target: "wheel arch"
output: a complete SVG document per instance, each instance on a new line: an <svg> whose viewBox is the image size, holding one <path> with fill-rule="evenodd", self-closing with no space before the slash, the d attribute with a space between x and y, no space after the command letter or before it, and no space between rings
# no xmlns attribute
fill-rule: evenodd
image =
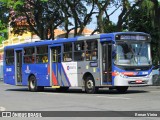
<svg viewBox="0 0 160 120"><path fill-rule="evenodd" d="M85 85L85 81L88 76L91 76L93 79L95 84L95 80L93 76L90 72L86 72L83 76L83 85Z"/></svg>
<svg viewBox="0 0 160 120"><path fill-rule="evenodd" d="M31 73L28 77L28 82L29 84L30 77L33 76L36 78L35 74Z"/></svg>
<svg viewBox="0 0 160 120"><path fill-rule="evenodd" d="M31 92L43 91L44 90L44 86L38 86L37 81L36 75L32 73L28 76L28 87ZM33 81L31 78L33 75L35 83L31 83L34 82ZM31 84L33 85L34 84L34 86L31 87Z"/></svg>

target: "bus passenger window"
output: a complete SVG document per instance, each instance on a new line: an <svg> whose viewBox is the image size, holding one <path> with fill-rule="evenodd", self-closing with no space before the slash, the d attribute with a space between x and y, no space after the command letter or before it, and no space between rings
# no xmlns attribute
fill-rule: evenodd
<svg viewBox="0 0 160 120"><path fill-rule="evenodd" d="M97 50L94 50L92 53L92 60L97 60Z"/></svg>
<svg viewBox="0 0 160 120"><path fill-rule="evenodd" d="M87 55L86 53L86 61L92 61L93 59L93 61L98 59L98 51L97 47L98 49L98 44L96 40L89 40L91 41L86 41L87 47L86 51L87 50L86 52L90 55Z"/></svg>
<svg viewBox="0 0 160 120"><path fill-rule="evenodd" d="M36 63L40 62L40 60L38 56L36 56Z"/></svg>
<svg viewBox="0 0 160 120"><path fill-rule="evenodd" d="M63 57L63 61L66 62L72 61L72 43L65 43L64 46Z"/></svg>
<svg viewBox="0 0 160 120"><path fill-rule="evenodd" d="M6 59L5 57L6 62L5 60L7 66L8 65L13 65L14 63L14 50L13 49L11 50L6 50L6 57L5 55Z"/></svg>
<svg viewBox="0 0 160 120"><path fill-rule="evenodd" d="M71 61L72 61L72 59L70 55L71 54L64 54L64 58L63 56L65 62L68 61L66 62Z"/></svg>
<svg viewBox="0 0 160 120"><path fill-rule="evenodd" d="M24 57L24 63L29 63L29 57L25 56L27 57Z"/></svg>
<svg viewBox="0 0 160 120"><path fill-rule="evenodd" d="M35 63L35 48L33 47L26 47L28 48L24 48L24 63Z"/></svg>
<svg viewBox="0 0 160 120"><path fill-rule="evenodd" d="M9 64L9 62L7 58L6 59L6 64Z"/></svg>
<svg viewBox="0 0 160 120"><path fill-rule="evenodd" d="M85 52L83 52L81 56L83 61L85 58Z"/></svg>
<svg viewBox="0 0 160 120"><path fill-rule="evenodd" d="M32 54L31 62L34 63L35 61L35 53Z"/></svg>
<svg viewBox="0 0 160 120"><path fill-rule="evenodd" d="M37 46L36 48L37 52L36 57L36 63L47 63L48 61L48 46L44 45L46 46Z"/></svg>
<svg viewBox="0 0 160 120"><path fill-rule="evenodd" d="M91 58L91 53L88 51L86 51L85 58L86 56L86 61L89 61Z"/></svg>
<svg viewBox="0 0 160 120"><path fill-rule="evenodd" d="M42 59L43 64L44 63L48 62L48 57L47 56L43 56Z"/></svg>
<svg viewBox="0 0 160 120"><path fill-rule="evenodd" d="M80 42L75 42L74 45L74 60L77 61L81 61L85 59L85 54L84 47L85 49L84 45L85 47L84 42L84 41Z"/></svg>

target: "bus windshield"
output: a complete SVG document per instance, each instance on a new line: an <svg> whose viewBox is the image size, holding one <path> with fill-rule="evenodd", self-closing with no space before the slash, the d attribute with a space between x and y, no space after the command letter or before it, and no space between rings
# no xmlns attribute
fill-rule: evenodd
<svg viewBox="0 0 160 120"><path fill-rule="evenodd" d="M132 66L138 66L147 65L151 65L151 61L150 48L150 44L148 43L133 43L125 42L123 43L118 43L115 48L116 48L115 51L116 54L114 63L117 65Z"/></svg>

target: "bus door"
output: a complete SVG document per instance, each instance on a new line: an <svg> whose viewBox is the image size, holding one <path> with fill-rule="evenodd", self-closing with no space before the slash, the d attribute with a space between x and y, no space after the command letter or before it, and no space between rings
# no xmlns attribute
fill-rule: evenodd
<svg viewBox="0 0 160 120"><path fill-rule="evenodd" d="M14 53L15 54L14 57L15 55L14 61L15 59L15 81L16 85L22 85L22 49L16 49Z"/></svg>
<svg viewBox="0 0 160 120"><path fill-rule="evenodd" d="M51 46L50 49L50 80L51 86L60 86L61 84L61 45L53 45L55 46Z"/></svg>
<svg viewBox="0 0 160 120"><path fill-rule="evenodd" d="M105 43L103 43L102 46L102 69L103 73L102 78L103 79L102 82L103 85L108 84L106 85L111 85L112 83L112 44L107 42Z"/></svg>

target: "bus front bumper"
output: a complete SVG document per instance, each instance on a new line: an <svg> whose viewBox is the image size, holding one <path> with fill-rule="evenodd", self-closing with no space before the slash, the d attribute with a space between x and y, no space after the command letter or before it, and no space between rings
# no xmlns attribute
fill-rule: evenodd
<svg viewBox="0 0 160 120"><path fill-rule="evenodd" d="M114 86L139 86L152 85L152 75L145 76L139 77L131 77L123 76L117 75L119 76L115 76L114 81Z"/></svg>

